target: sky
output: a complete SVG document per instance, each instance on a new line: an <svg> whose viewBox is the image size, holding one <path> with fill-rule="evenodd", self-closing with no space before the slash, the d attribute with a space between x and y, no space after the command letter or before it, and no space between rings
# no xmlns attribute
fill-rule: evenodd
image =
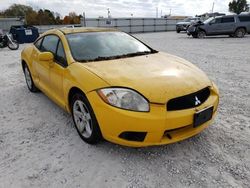
<svg viewBox="0 0 250 188"><path fill-rule="evenodd" d="M76 12L77 14L81 14L85 12L86 17L96 17L100 16L107 17L107 9L109 8L112 17L156 17L156 10L158 7L158 16L169 14L171 9L172 15L179 15L192 16L208 12L211 12L213 2L215 3L214 8L214 12L221 12L228 13L228 5L231 0L0 0L0 10L4 10L14 3L29 5L36 9L49 9L52 11L60 13L61 16L65 16L70 12Z"/></svg>

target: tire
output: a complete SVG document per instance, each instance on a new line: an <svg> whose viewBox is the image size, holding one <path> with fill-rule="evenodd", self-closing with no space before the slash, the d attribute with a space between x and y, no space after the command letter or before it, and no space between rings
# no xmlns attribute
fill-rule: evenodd
<svg viewBox="0 0 250 188"><path fill-rule="evenodd" d="M243 28L238 28L237 30L236 28L235 35L234 33L235 37L239 38L243 38L245 35L246 34L246 30Z"/></svg>
<svg viewBox="0 0 250 188"><path fill-rule="evenodd" d="M197 34L192 34L193 39L194 38L198 38Z"/></svg>
<svg viewBox="0 0 250 188"><path fill-rule="evenodd" d="M176 30L177 33L180 33L180 30Z"/></svg>
<svg viewBox="0 0 250 188"><path fill-rule="evenodd" d="M19 43L18 42L13 40L12 42L10 41L8 41L7 45L9 49L13 50L17 50L19 47Z"/></svg>
<svg viewBox="0 0 250 188"><path fill-rule="evenodd" d="M77 131L82 140L89 144L97 144L102 139L102 135L96 118L92 108L86 97L81 93L77 93L75 94L74 94L71 100L71 111L74 124Z"/></svg>
<svg viewBox="0 0 250 188"><path fill-rule="evenodd" d="M197 38L201 39L205 38L206 34L205 31L201 30L200 29L197 33Z"/></svg>
<svg viewBox="0 0 250 188"><path fill-rule="evenodd" d="M32 92L38 92L39 90L35 85L33 81L32 76L28 67L26 63L23 65L23 70L26 82L28 89Z"/></svg>

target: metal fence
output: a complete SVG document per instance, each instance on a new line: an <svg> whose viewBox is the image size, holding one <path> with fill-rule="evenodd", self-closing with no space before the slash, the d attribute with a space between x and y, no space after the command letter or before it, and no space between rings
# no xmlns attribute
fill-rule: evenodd
<svg viewBox="0 0 250 188"><path fill-rule="evenodd" d="M0 30L1 28L4 32L8 32L9 31L11 26L14 25L22 25L25 23L18 18L0 18Z"/></svg>
<svg viewBox="0 0 250 188"><path fill-rule="evenodd" d="M114 18L110 19L98 18L99 19L91 18L85 18L87 19L82 19L81 24L81 25L89 27L112 27L116 28L125 32L131 33L148 32L149 32L172 31L176 29L176 23L180 21L179 19L175 19L155 18Z"/></svg>
<svg viewBox="0 0 250 188"><path fill-rule="evenodd" d="M74 24L76 25L35 25L36 28L38 28L39 33L42 33L46 31L51 29L55 29L65 27L70 27L75 26L76 27L80 27L83 25L79 24Z"/></svg>
<svg viewBox="0 0 250 188"><path fill-rule="evenodd" d="M81 24L73 25L75 26L98 27L112 27L128 33L152 32L168 31L172 31L175 30L176 23L181 20L177 19L153 18L113 18L109 19L101 18L87 18L81 20ZM3 29L5 32L9 30L12 25L23 25L24 23L18 18L0 18L0 29ZM50 29L73 26L71 25L38 25L34 27L38 27L39 33L42 33Z"/></svg>

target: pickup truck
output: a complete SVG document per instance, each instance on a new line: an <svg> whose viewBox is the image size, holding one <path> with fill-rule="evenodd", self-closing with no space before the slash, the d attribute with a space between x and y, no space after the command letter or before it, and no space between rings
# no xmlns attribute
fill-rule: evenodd
<svg viewBox="0 0 250 188"><path fill-rule="evenodd" d="M215 17L210 18L203 22L199 22L192 24L188 29L186 34L191 35L195 38L204 38L205 36L222 35L228 35L231 37L236 37L243 38L247 33L250 34L250 14L246 15L231 15Z"/></svg>

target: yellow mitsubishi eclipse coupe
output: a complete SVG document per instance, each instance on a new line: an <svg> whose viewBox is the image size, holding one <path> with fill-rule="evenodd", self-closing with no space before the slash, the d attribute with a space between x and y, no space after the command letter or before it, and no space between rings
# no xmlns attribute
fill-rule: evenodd
<svg viewBox="0 0 250 188"><path fill-rule="evenodd" d="M28 88L31 92L42 91L56 103L72 115L76 129L82 139L89 144L95 144L103 138L109 141L123 145L135 147L168 144L188 138L197 134L209 126L216 113L219 100L219 92L215 84L209 80L205 73L189 62L181 58L165 53L156 51L137 39L123 32L108 28L64 28L47 31L32 44L26 47L21 54L23 70Z"/></svg>

